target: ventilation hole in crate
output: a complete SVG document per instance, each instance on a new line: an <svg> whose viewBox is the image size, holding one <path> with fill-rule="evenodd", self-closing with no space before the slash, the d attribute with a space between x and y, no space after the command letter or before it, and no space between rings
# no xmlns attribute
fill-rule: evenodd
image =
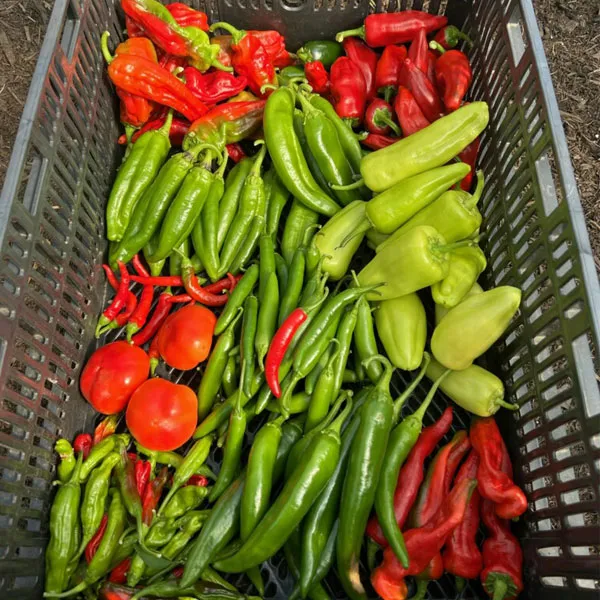
<svg viewBox="0 0 600 600"><path fill-rule="evenodd" d="M52 320L51 315L44 309L30 296L26 295L24 298L24 302L25 306L34 312L41 318L49 324Z"/></svg>
<svg viewBox="0 0 600 600"><path fill-rule="evenodd" d="M536 511L547 510L558 507L557 506L556 496L552 495L548 496L538 499L533 502L533 510Z"/></svg>
<svg viewBox="0 0 600 600"><path fill-rule="evenodd" d="M569 435L572 435L577 432L581 431L581 425L578 419L572 419L556 427L550 433L551 439L558 440Z"/></svg>
<svg viewBox="0 0 600 600"><path fill-rule="evenodd" d="M549 241L554 244L560 239L567 229L567 225L564 223L560 223L549 233L548 238Z"/></svg>
<svg viewBox="0 0 600 600"><path fill-rule="evenodd" d="M37 435L33 437L33 446L41 448L47 451L52 451L53 447L53 441L44 437L38 436Z"/></svg>
<svg viewBox="0 0 600 600"><path fill-rule="evenodd" d="M560 352L562 353L564 345L562 336L558 337L539 351L535 356L535 361L539 364L543 363L552 356Z"/></svg>
<svg viewBox="0 0 600 600"><path fill-rule="evenodd" d="M57 212L53 214L47 211L44 211L43 215L48 225L50 225L56 234L60 239L60 244L65 244L69 239L69 223ZM53 203L52 208L56 211L60 210L60 206ZM54 217L60 217L58 219Z"/></svg>
<svg viewBox="0 0 600 600"><path fill-rule="evenodd" d="M536 531L542 532L545 531L554 531L561 530L562 526L560 520L556 518L545 518L531 523Z"/></svg>
<svg viewBox="0 0 600 600"><path fill-rule="evenodd" d="M3 506L10 506L8 507L15 505L17 501L17 496L8 492L2 491L0 489L0 505Z"/></svg>
<svg viewBox="0 0 600 600"><path fill-rule="evenodd" d="M544 369L538 374L538 378L541 383L543 383L551 378L555 376L562 371L568 366L567 360L565 357L561 357L561 358L553 363L549 366Z"/></svg>
<svg viewBox="0 0 600 600"><path fill-rule="evenodd" d="M556 397L569 391L572 389L572 381L570 377L565 377L559 381L542 392L542 397L544 401L549 401Z"/></svg>
<svg viewBox="0 0 600 600"><path fill-rule="evenodd" d="M575 583L577 587L581 589L592 590L600 590L600 579L593 579L575 578Z"/></svg>
<svg viewBox="0 0 600 600"><path fill-rule="evenodd" d="M18 322L20 328L24 331L36 341L42 344L47 344L47 338L33 328L31 324L20 318Z"/></svg>
<svg viewBox="0 0 600 600"><path fill-rule="evenodd" d="M562 550L560 546L549 546L537 548L537 552L539 556L546 557L555 557L562 556Z"/></svg>
<svg viewBox="0 0 600 600"><path fill-rule="evenodd" d="M63 402L68 400L69 396L59 385L57 381L49 378L44 383L44 388L62 400Z"/></svg>
<svg viewBox="0 0 600 600"><path fill-rule="evenodd" d="M16 218L11 218L11 225L16 235L24 240L30 240L31 236L27 230Z"/></svg>
<svg viewBox="0 0 600 600"><path fill-rule="evenodd" d="M570 546L569 549L571 553L575 556L590 556L594 555L595 556L600 555L600 545L592 545L588 546Z"/></svg>
<svg viewBox="0 0 600 600"><path fill-rule="evenodd" d="M2 529L6 530L11 529L14 522L12 516L0 514L0 530ZM3 480L4 478L3 474L4 472L2 468L0 468L0 480ZM0 578L0 582L2 581Z"/></svg>
<svg viewBox="0 0 600 600"><path fill-rule="evenodd" d="M560 287L559 291L562 296L567 296L577 289L580 285L579 279L575 277L570 278L565 284ZM572 263L569 259L569 269L572 265Z"/></svg>
<svg viewBox="0 0 600 600"><path fill-rule="evenodd" d="M27 251L18 243L13 239L8 239L8 248L12 251L14 255L20 259L26 258Z"/></svg>
<svg viewBox="0 0 600 600"><path fill-rule="evenodd" d="M537 416L525 422L522 428L523 436L528 434L541 426L541 418Z"/></svg>
<svg viewBox="0 0 600 600"><path fill-rule="evenodd" d="M59 430L58 426L53 423L50 420L39 417L36 420L36 425L39 427L44 429L53 435L57 435Z"/></svg>
<svg viewBox="0 0 600 600"><path fill-rule="evenodd" d="M575 409L576 404L573 398L569 398L552 407L545 412L546 420L551 421L561 417Z"/></svg>
<svg viewBox="0 0 600 600"><path fill-rule="evenodd" d="M519 415L521 419L530 413L538 408L538 405L536 399L532 398L521 405L518 410Z"/></svg>
<svg viewBox="0 0 600 600"><path fill-rule="evenodd" d="M558 481L564 483L578 479L589 477L590 473L590 470L588 465L584 463L578 465L567 468L558 472L557 477Z"/></svg>
<svg viewBox="0 0 600 600"><path fill-rule="evenodd" d="M598 525L599 521L599 516L597 512L590 511L590 512L581 513L577 513L572 515L567 515L565 518L565 525L570 528L584 527L589 526L593 526Z"/></svg>
<svg viewBox="0 0 600 600"><path fill-rule="evenodd" d="M594 501L595 497L593 489L591 486L587 486L564 492L560 495L561 501L564 505L571 505L580 503L585 502L589 502Z"/></svg>
<svg viewBox="0 0 600 600"><path fill-rule="evenodd" d="M49 472L53 471L53 465L49 462L40 456L31 456L29 459L29 465Z"/></svg>
<svg viewBox="0 0 600 600"><path fill-rule="evenodd" d="M44 303L50 306L53 306L55 302L51 296L45 291L35 279L28 277L28 285L31 291L35 292Z"/></svg>
<svg viewBox="0 0 600 600"><path fill-rule="evenodd" d="M57 404L53 402L45 396L42 396L41 403L42 407L47 409L49 412L62 419L65 415L65 413Z"/></svg>
<svg viewBox="0 0 600 600"><path fill-rule="evenodd" d="M12 295L17 295L19 289L12 281L8 279L4 276L0 276L0 283L4 289ZM14 314L12 310L7 307L0 305L0 314L8 318L14 318Z"/></svg>
<svg viewBox="0 0 600 600"><path fill-rule="evenodd" d="M534 472L534 471L549 465L549 460L547 456L542 456L534 459L527 464L528 472L530 473Z"/></svg>
<svg viewBox="0 0 600 600"><path fill-rule="evenodd" d="M22 396L28 400L32 401L37 398L37 392L32 388L18 380L11 377L7 381L6 385L7 389L12 391Z"/></svg>
<svg viewBox="0 0 600 600"><path fill-rule="evenodd" d="M34 414L31 410L26 408L15 402L6 398L4 398L1 403L2 409L9 413L14 414L26 420L30 420Z"/></svg>
<svg viewBox="0 0 600 600"><path fill-rule="evenodd" d="M565 309L564 314L568 319L572 319L576 317L583 312L585 306L583 300L577 300L570 305L570 306Z"/></svg>
<svg viewBox="0 0 600 600"><path fill-rule="evenodd" d="M52 480L50 479L47 480L41 477L27 476L24 481L24 485L27 487L44 492L50 487L52 486Z"/></svg>
<svg viewBox="0 0 600 600"><path fill-rule="evenodd" d="M556 576L546 576L539 578L543 586L549 587L562 588L567 586L567 581L566 577Z"/></svg>
<svg viewBox="0 0 600 600"><path fill-rule="evenodd" d="M53 289L58 289L60 285L57 279L53 277L49 270L41 263L37 260L32 260L32 269L36 272L40 274L50 285Z"/></svg>
<svg viewBox="0 0 600 600"><path fill-rule="evenodd" d="M600 434L594 434L590 439L590 445L595 449L599 449L600 447Z"/></svg>
<svg viewBox="0 0 600 600"><path fill-rule="evenodd" d="M526 444L520 448L522 455L526 455L531 453L536 450L541 449L545 447L547 442L546 437L541 435L531 440Z"/></svg>
<svg viewBox="0 0 600 600"><path fill-rule="evenodd" d="M53 234L46 228L44 224L40 223L39 228L40 235L43 240L55 251L56 251L59 257L58 259L59 263L65 254L64 245L65 244L57 242Z"/></svg>
<svg viewBox="0 0 600 600"><path fill-rule="evenodd" d="M555 318L535 334L532 341L536 345L538 345L549 340L551 338L555 336L561 329L561 327L559 319Z"/></svg>
<svg viewBox="0 0 600 600"><path fill-rule="evenodd" d="M15 555L17 558L28 559L36 559L41 557L43 552L43 548L39 546L18 546L15 550Z"/></svg>
<svg viewBox="0 0 600 600"><path fill-rule="evenodd" d="M26 363L20 360L15 357L11 359L10 364L10 368L19 373L31 381L36 382L41 379L41 375L39 371L30 366Z"/></svg>
<svg viewBox="0 0 600 600"><path fill-rule="evenodd" d="M585 454L586 450L583 442L579 441L568 445L553 452L553 456L556 461L561 461L571 457L578 456Z"/></svg>
<svg viewBox="0 0 600 600"><path fill-rule="evenodd" d="M25 453L21 450L16 449L9 446L4 445L0 444L0 456L14 461L23 461L25 457Z"/></svg>
<svg viewBox="0 0 600 600"><path fill-rule="evenodd" d="M63 318L74 331L76 333L83 336L84 331L77 319L74 317L62 307L60 307L59 312L60 316Z"/></svg>

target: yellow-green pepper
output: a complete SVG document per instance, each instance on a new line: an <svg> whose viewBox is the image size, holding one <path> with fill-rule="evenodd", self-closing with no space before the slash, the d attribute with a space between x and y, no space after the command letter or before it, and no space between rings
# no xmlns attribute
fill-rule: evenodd
<svg viewBox="0 0 600 600"><path fill-rule="evenodd" d="M394 366L403 370L411 371L419 367L422 361L425 347L427 332L427 326L425 309L419 297L415 292L396 298L380 302L375 312L375 321L378 334L388 357Z"/></svg>
<svg viewBox="0 0 600 600"><path fill-rule="evenodd" d="M435 324L437 325L441 320L449 311L450 309L445 307L440 304L435 304ZM462 301L463 301L470 297L470 296L482 293L484 291L479 283L475 282L469 291L465 296Z"/></svg>
<svg viewBox="0 0 600 600"><path fill-rule="evenodd" d="M431 349L435 358L445 367L454 370L460 370L468 368L476 358L480 356L503 334L519 307L522 291L512 286L501 286L491 290L472 296L449 311L435 328L431 341Z"/></svg>

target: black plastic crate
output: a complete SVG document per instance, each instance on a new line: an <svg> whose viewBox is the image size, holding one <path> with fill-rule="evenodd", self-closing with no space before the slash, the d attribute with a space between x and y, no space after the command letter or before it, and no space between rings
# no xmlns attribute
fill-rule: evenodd
<svg viewBox="0 0 600 600"><path fill-rule="evenodd" d="M529 496L530 508L516 528L524 546L526 597L554 599L597 597L600 577L598 506L600 459L600 402L597 349L600 318L600 290L580 202L531 0L403 0L395 2L288 0L210 0L205 3L192 0L193 6L242 27L274 27L285 33L293 50L306 38L331 38L336 31L357 26L368 12L414 8L445 13L474 39L472 98L489 102L490 124L482 140L481 165L488 181L481 205L486 230L482 245L489 259L484 279L489 285L510 284L523 289L522 309L501 343L488 354L488 366L503 378L509 398L522 406L517 413L498 415L514 461L516 479ZM106 247L104 236L104 206L121 153L115 143L119 133L116 104L100 51L100 33L107 28L115 42L123 37L122 15L113 0L56 0L20 125L0 202L0 388L0 591L6 600L40 599L43 586L43 556L55 468L54 441L91 427L95 416L78 392L78 373L94 347L93 330L106 293L101 264ZM284 562L277 558L264 566L268 598L286 598L292 585ZM449 577L429 586L431 598L459 598ZM480 584L475 583L464 590L461 598L484 598ZM429 423L440 415L446 401L440 396L428 415ZM468 425L468 415L457 410L456 427ZM188 372L181 381L195 384Z"/></svg>

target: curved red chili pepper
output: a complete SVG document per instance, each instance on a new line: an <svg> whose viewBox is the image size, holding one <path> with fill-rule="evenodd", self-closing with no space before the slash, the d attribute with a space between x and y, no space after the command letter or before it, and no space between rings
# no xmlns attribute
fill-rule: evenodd
<svg viewBox="0 0 600 600"><path fill-rule="evenodd" d="M139 303L133 312L129 317L127 323L126 333L128 341L130 341L132 336L143 327L148 317L148 315L151 309L154 296L154 285L145 285L142 290Z"/></svg>
<svg viewBox="0 0 600 600"><path fill-rule="evenodd" d="M462 162L466 163L471 167L471 171L464 177L460 184L462 190L469 192L471 190L473 177L474 176L477 158L480 146L480 138L478 137L461 152L458 156Z"/></svg>
<svg viewBox="0 0 600 600"><path fill-rule="evenodd" d="M470 37L465 34L453 25L448 25L437 32L433 39L442 46L446 50L456 47L461 40L465 41L471 47L473 43Z"/></svg>
<svg viewBox="0 0 600 600"><path fill-rule="evenodd" d="M186 292L196 301L207 306L222 306L228 302L228 296L224 294L214 294L209 292L200 285L194 271L194 268L191 262L187 257L183 257L181 271L182 273L181 278Z"/></svg>
<svg viewBox="0 0 600 600"><path fill-rule="evenodd" d="M104 535L107 527L108 520L108 516L104 514L101 521L100 526L87 545L84 553L86 562L89 564L96 553Z"/></svg>
<svg viewBox="0 0 600 600"><path fill-rule="evenodd" d="M393 110L390 104L382 98L374 98L369 104L366 109L364 123L366 128L370 133L380 135L387 135L391 130L398 138L402 135L398 126L393 120Z"/></svg>
<svg viewBox="0 0 600 600"><path fill-rule="evenodd" d="M118 264L121 276L121 280L118 286L117 292L114 297L109 306L104 310L103 315L108 321L112 321L125 306L127 298L128 287L130 282L130 276L125 264L118 260Z"/></svg>
<svg viewBox="0 0 600 600"><path fill-rule="evenodd" d="M185 119L177 117L173 117L169 133L169 138L173 146L181 146L184 138L188 131L191 123ZM160 129L165 123L166 117L160 117L147 122L147 123L142 127L135 132L131 138L131 142L134 143L144 133L148 131ZM127 144L127 136L124 134L119 137L118 143L122 145Z"/></svg>
<svg viewBox="0 0 600 600"><path fill-rule="evenodd" d="M128 572L130 568L132 559L129 556L116 566L111 572L108 579L111 582L117 584L122 584L126 583L127 577Z"/></svg>
<svg viewBox="0 0 600 600"><path fill-rule="evenodd" d="M136 460L134 470L135 474L136 486L140 498L143 498L152 471L152 467L149 461L140 460Z"/></svg>
<svg viewBox="0 0 600 600"><path fill-rule="evenodd" d="M149 526L151 524L154 517L155 510L160 500L161 495L168 478L168 469L165 465L161 470L155 479L149 482L146 487L142 501L142 519L143 523Z"/></svg>
<svg viewBox="0 0 600 600"><path fill-rule="evenodd" d="M247 156L243 149L239 144L235 143L235 144L226 144L226 150L230 159L232 159L236 163L240 162L244 158Z"/></svg>
<svg viewBox="0 0 600 600"><path fill-rule="evenodd" d="M131 338L131 343L137 346L140 346L149 341L156 333L170 312L172 304L169 301L172 296L171 292L165 290L159 297L155 310L143 329Z"/></svg>

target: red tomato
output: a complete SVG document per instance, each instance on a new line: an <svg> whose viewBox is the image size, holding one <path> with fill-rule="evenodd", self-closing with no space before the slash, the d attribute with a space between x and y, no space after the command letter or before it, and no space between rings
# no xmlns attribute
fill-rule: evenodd
<svg viewBox="0 0 600 600"><path fill-rule="evenodd" d="M119 341L105 345L94 352L85 366L80 379L80 385L83 396L98 412L109 415L117 413L123 410L132 394L148 377L150 365L148 356L145 351L124 341Z"/></svg>
<svg viewBox="0 0 600 600"><path fill-rule="evenodd" d="M169 316L161 327L157 335L157 348L164 361L171 367L182 370L192 369L207 358L210 352L216 320L214 313L204 306L196 304L186 306Z"/></svg>
<svg viewBox="0 0 600 600"><path fill-rule="evenodd" d="M161 378L153 378L142 384L133 394L128 405L126 413L126 423L133 437L142 445L152 450L161 451L169 451L178 448L190 439L196 427L198 410L196 394L187 386L175 384Z"/></svg>

